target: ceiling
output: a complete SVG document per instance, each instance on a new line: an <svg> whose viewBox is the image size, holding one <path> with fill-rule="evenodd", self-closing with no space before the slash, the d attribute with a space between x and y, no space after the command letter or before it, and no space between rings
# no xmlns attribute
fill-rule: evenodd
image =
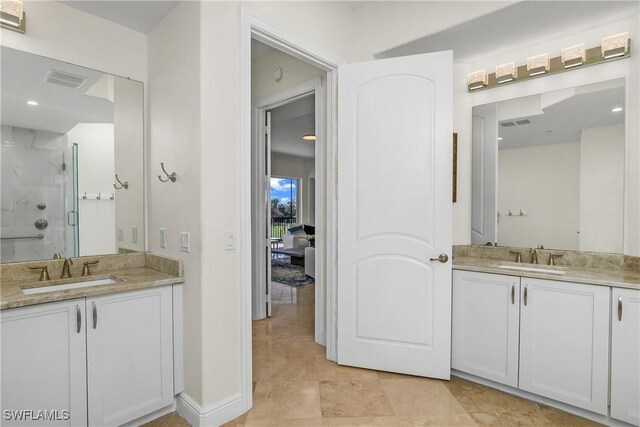
<svg viewBox="0 0 640 427"><path fill-rule="evenodd" d="M615 1L522 1L489 14L381 53L376 57L386 58L447 50L453 50L455 61L471 63L484 57L488 57L540 43L618 21L638 13L640 1Z"/></svg>
<svg viewBox="0 0 640 427"><path fill-rule="evenodd" d="M315 96L312 94L290 103L271 110L272 129L271 148L272 152L292 155L307 158L313 158L315 155L315 142L303 140L302 135L315 134Z"/></svg>
<svg viewBox="0 0 640 427"><path fill-rule="evenodd" d="M113 22L143 33L147 34L172 10L179 4L179 1L105 1L98 0L92 1L63 1L59 0L60 2L77 9Z"/></svg>
<svg viewBox="0 0 640 427"><path fill-rule="evenodd" d="M532 105L537 105L537 114L507 116L503 114L498 127L499 137L503 138L499 143L499 150L558 143L577 142L581 141L581 131L588 128L619 124L624 123L625 112L611 112L614 107L625 107L625 89L623 80L616 80L607 85L589 85L572 89L570 93L566 91L559 91L541 95L535 95L518 99L521 105L527 102ZM504 123L528 118L530 124L502 127ZM513 106L504 105L510 101L498 103L499 116L501 107L507 106L506 110L514 110Z"/></svg>
<svg viewBox="0 0 640 427"><path fill-rule="evenodd" d="M106 74L100 72L2 46L1 51L1 124L10 126L55 132L65 134L78 123L113 123L114 107L112 102L104 98L86 95L87 91ZM52 69L72 74L88 79L79 88L74 89L45 82L46 73ZM32 106L27 104L28 100L38 101L39 106Z"/></svg>

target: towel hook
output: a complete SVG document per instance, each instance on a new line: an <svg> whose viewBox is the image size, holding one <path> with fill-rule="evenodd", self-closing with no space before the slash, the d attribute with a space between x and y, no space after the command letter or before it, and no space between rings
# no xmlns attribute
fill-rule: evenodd
<svg viewBox="0 0 640 427"><path fill-rule="evenodd" d="M114 188L117 190L123 189L127 190L129 186L128 181L122 182L120 180L117 173L116 175L115 173L115 178L118 183L119 184L120 184L119 188L116 184L113 184Z"/></svg>
<svg viewBox="0 0 640 427"><path fill-rule="evenodd" d="M163 179L161 175L158 175L158 179L162 182L166 182L170 181L175 183L177 176L175 172L172 172L170 175L166 170L163 162L161 162L161 167L167 178Z"/></svg>

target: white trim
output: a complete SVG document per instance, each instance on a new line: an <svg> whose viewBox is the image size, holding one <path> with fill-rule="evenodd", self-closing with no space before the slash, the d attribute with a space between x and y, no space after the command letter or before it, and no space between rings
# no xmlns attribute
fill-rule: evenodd
<svg viewBox="0 0 640 427"><path fill-rule="evenodd" d="M245 412L244 407L244 400L241 394L237 394L214 404L205 409L199 406L191 397L184 393L176 396L176 409L179 415L186 419L189 424L194 427L207 426L218 426L223 424L240 416Z"/></svg>
<svg viewBox="0 0 640 427"><path fill-rule="evenodd" d="M608 426L624 427L633 425L612 418L606 415L602 415L538 395L515 388L489 380L457 370L452 369L451 376L461 378L499 390L507 393L543 404Z"/></svg>
<svg viewBox="0 0 640 427"><path fill-rule="evenodd" d="M334 55L316 47L242 4L240 16L240 65L239 134L240 138L239 157L239 195L240 203L239 258L241 335L241 394L245 412L252 408L252 375L251 270L252 263L251 244L251 45L252 37L319 68L327 72L327 104L328 108L327 121L328 134L326 139L328 156L327 173L327 191L328 197L326 209L328 213L327 230L327 243L332 262L326 263L327 303L328 325L335 328L335 259L336 255L335 188L336 101L337 91L337 68L345 61ZM327 335L327 357L335 361L335 329L328 329L332 332Z"/></svg>

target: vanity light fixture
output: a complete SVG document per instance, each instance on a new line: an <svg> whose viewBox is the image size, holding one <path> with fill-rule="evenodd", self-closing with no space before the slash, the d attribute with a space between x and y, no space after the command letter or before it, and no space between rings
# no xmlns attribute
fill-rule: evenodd
<svg viewBox="0 0 640 427"><path fill-rule="evenodd" d="M541 54L527 58L527 70L530 77L546 74L550 68L550 61L548 52L543 54Z"/></svg>
<svg viewBox="0 0 640 427"><path fill-rule="evenodd" d="M308 135L303 135L302 139L306 141L314 141L316 140L316 136L313 134L306 134Z"/></svg>
<svg viewBox="0 0 640 427"><path fill-rule="evenodd" d="M567 69L582 65L586 60L586 54L585 45L584 43L562 49L561 55L561 59L565 69Z"/></svg>
<svg viewBox="0 0 640 427"><path fill-rule="evenodd" d="M30 100L26 101L27 104L33 106L37 106L40 104L36 101L32 100Z"/></svg>
<svg viewBox="0 0 640 427"><path fill-rule="evenodd" d="M613 112L615 113L623 111L623 107L618 106L613 108L612 107L611 112Z"/></svg>
<svg viewBox="0 0 640 427"><path fill-rule="evenodd" d="M601 41L601 48L602 58L607 59L614 58L626 55L629 49L629 36L628 32L625 32L614 35L602 38Z"/></svg>
<svg viewBox="0 0 640 427"><path fill-rule="evenodd" d="M496 66L495 76L498 83L501 84L511 82L517 79L517 68L514 61L509 63L507 63L500 65Z"/></svg>
<svg viewBox="0 0 640 427"><path fill-rule="evenodd" d="M488 86L488 76L485 70L479 70L468 74L468 91L472 91L485 88Z"/></svg>
<svg viewBox="0 0 640 427"><path fill-rule="evenodd" d="M0 27L23 33L25 33L25 15L23 5L23 0L1 0L0 5Z"/></svg>

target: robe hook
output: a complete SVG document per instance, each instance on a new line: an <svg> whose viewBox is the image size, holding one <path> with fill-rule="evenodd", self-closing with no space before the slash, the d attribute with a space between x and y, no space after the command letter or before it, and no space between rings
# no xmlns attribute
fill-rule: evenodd
<svg viewBox="0 0 640 427"><path fill-rule="evenodd" d="M158 175L158 179L162 182L166 182L170 181L175 183L177 176L175 172L172 172L170 175L166 170L163 162L161 162L161 167L166 176L166 179L163 179L161 175Z"/></svg>
<svg viewBox="0 0 640 427"><path fill-rule="evenodd" d="M128 181L122 182L120 180L117 173L116 175L115 173L115 178L118 183L119 184L120 184L119 188L116 184L113 184L114 188L117 190L123 189L127 190L129 186Z"/></svg>

